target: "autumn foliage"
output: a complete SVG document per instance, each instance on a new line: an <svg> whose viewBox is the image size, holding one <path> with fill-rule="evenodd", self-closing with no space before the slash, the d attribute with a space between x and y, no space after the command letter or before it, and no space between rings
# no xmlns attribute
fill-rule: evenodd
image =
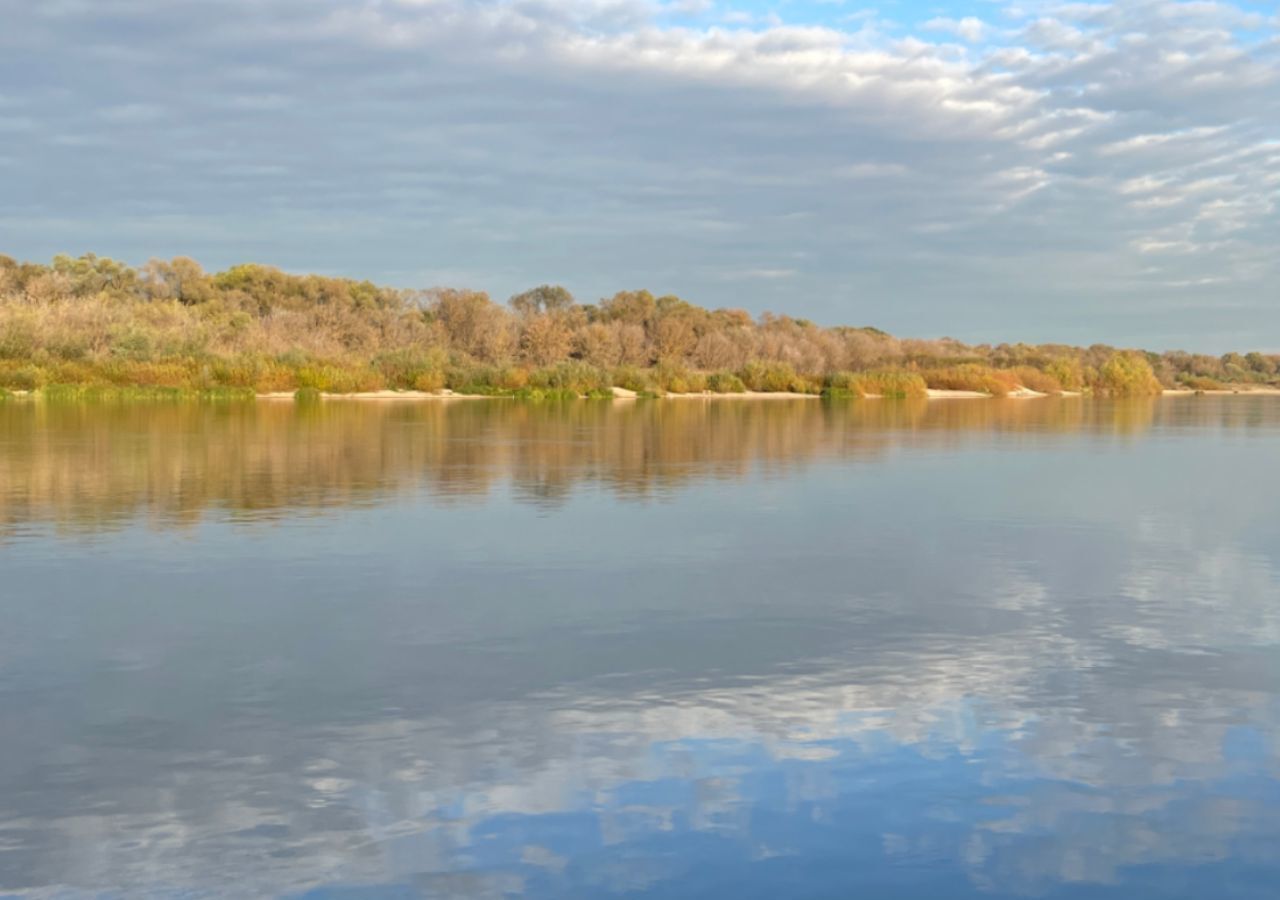
<svg viewBox="0 0 1280 900"><path fill-rule="evenodd" d="M1041 392L1093 391L1126 396L1158 392L1162 387L1274 382L1280 369L1280 357L1252 353L1215 357L1176 352L1159 355L1095 345L968 345L958 341L901 339L869 327L823 327L789 316L704 308L672 295L657 296L645 290L622 291L593 303L581 303L562 287L544 284L497 304L484 292L462 289L398 290L350 279L294 274L252 263L209 274L191 258L150 262L139 268L92 255L55 258L50 264L22 263L0 255L0 389L25 390L86 386L195 390L351 392L384 389L552 396L607 396L615 385L645 394L754 391L911 398L934 388L978 391L999 396L1024 387Z"/></svg>

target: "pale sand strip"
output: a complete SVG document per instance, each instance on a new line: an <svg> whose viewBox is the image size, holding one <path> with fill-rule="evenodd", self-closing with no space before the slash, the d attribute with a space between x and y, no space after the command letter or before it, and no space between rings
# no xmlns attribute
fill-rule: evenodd
<svg viewBox="0 0 1280 900"><path fill-rule="evenodd" d="M735 393L717 393L708 391L696 393L668 393L663 396L667 398L678 399L757 399L766 400L775 399L779 400L788 399L820 399L820 394L814 394L794 392L761 392L747 391Z"/></svg>
<svg viewBox="0 0 1280 900"><path fill-rule="evenodd" d="M1186 396L1199 394L1220 396L1229 395L1243 395L1280 396L1280 388L1270 387L1242 387L1237 389L1215 389L1198 391L1189 389L1165 389L1162 394L1169 396Z"/></svg>
<svg viewBox="0 0 1280 900"><path fill-rule="evenodd" d="M505 399L491 395L459 394L447 389L439 392L385 390L344 394L322 393L318 397L327 400L375 400L379 401L464 400ZM764 400L819 399L820 395L794 392L762 392L747 391L738 393L668 393L662 397L673 399L741 399ZM1233 396L1247 395L1262 396L1280 396L1280 387L1249 387L1231 389L1194 390L1188 389L1164 389L1163 396L1192 396L1196 395ZM927 389L927 399L993 399L992 395L976 391ZM1056 395L1020 388L1006 395L1012 399L1031 399L1055 396L1066 397L1083 397L1080 391L1064 391ZM297 398L292 390L256 394L256 399L270 401L293 401ZM633 400L637 398L637 392L616 386L611 389L615 400ZM35 399L40 391L27 390L11 390L8 395L16 399ZM863 399L884 399L879 395L869 394Z"/></svg>

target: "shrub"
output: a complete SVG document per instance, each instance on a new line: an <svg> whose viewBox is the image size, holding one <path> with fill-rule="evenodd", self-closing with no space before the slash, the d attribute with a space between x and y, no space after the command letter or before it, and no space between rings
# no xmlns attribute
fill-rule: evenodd
<svg viewBox="0 0 1280 900"><path fill-rule="evenodd" d="M608 372L579 361L566 361L553 366L535 370L529 373L528 383L530 388L548 391L568 391L578 395L589 394L593 392L611 391L612 379Z"/></svg>
<svg viewBox="0 0 1280 900"><path fill-rule="evenodd" d="M257 371L250 386L257 392L266 393L287 391L296 388L297 380L293 371L277 364L268 363ZM230 384L234 387L239 385Z"/></svg>
<svg viewBox="0 0 1280 900"><path fill-rule="evenodd" d="M741 378L731 372L715 372L706 377L706 389L718 394L737 393L745 392L746 388Z"/></svg>
<svg viewBox="0 0 1280 900"><path fill-rule="evenodd" d="M311 388L324 393L352 393L381 390L386 386L380 373L370 369L348 368L325 364L312 364L299 369L296 376L298 388Z"/></svg>
<svg viewBox="0 0 1280 900"><path fill-rule="evenodd" d="M1162 392L1162 387L1146 357L1139 352L1126 351L1113 354L1099 370L1097 386L1098 390L1117 397L1157 395Z"/></svg>
<svg viewBox="0 0 1280 900"><path fill-rule="evenodd" d="M707 377L701 373L692 371L681 364L665 361L660 363L654 368L653 376L657 386L661 389L671 393L683 394L688 393L701 393L707 389Z"/></svg>
<svg viewBox="0 0 1280 900"><path fill-rule="evenodd" d="M836 372L827 379L824 395L832 398L849 397L861 398L871 396L898 399L926 397L927 391L924 379L917 373L901 370L880 370L867 372Z"/></svg>
<svg viewBox="0 0 1280 900"><path fill-rule="evenodd" d="M213 385L232 388L249 389L265 393L291 390L297 385L294 370L276 360L255 354L243 354L231 357L210 360L207 365L207 380Z"/></svg>
<svg viewBox="0 0 1280 900"><path fill-rule="evenodd" d="M46 382L46 374L42 369L31 365L10 365L0 366L0 388L13 390L30 391L40 388Z"/></svg>
<svg viewBox="0 0 1280 900"><path fill-rule="evenodd" d="M1064 388L1061 382L1054 376L1032 366L1018 366L1013 371L1020 385L1031 390L1043 393L1052 394L1061 393Z"/></svg>
<svg viewBox="0 0 1280 900"><path fill-rule="evenodd" d="M111 383L122 387L133 386L145 388L199 389L205 386L199 376L199 366L191 361L146 362L142 361L113 361L103 366L103 374Z"/></svg>
<svg viewBox="0 0 1280 900"><path fill-rule="evenodd" d="M445 374L443 370L425 371L416 375L410 385L413 390L428 392L438 392L445 387Z"/></svg>
<svg viewBox="0 0 1280 900"><path fill-rule="evenodd" d="M613 370L612 377L612 384L625 389L634 391L638 394L647 392L656 395L655 390L657 386L652 371L633 367L620 367Z"/></svg>
<svg viewBox="0 0 1280 900"><path fill-rule="evenodd" d="M861 398L871 396L900 399L925 396L927 392L924 380L917 373L898 370L881 370L868 372L837 372L828 377L822 394L832 398Z"/></svg>
<svg viewBox="0 0 1280 900"><path fill-rule="evenodd" d="M37 346L35 324L26 317L13 316L0 323L0 359L28 359Z"/></svg>
<svg viewBox="0 0 1280 900"><path fill-rule="evenodd" d="M1184 374L1179 377L1179 383L1185 388L1196 391L1207 391L1228 390L1227 386L1222 382L1210 377L1202 376L1188 375Z"/></svg>
<svg viewBox="0 0 1280 900"><path fill-rule="evenodd" d="M1079 360L1065 357L1060 357L1050 361L1045 367L1045 373L1058 381L1062 390L1075 391L1080 391L1084 389L1087 382L1084 368Z"/></svg>
<svg viewBox="0 0 1280 900"><path fill-rule="evenodd" d="M130 328L112 341L110 353L118 358L139 361L150 361L153 357L153 341L149 334L136 328Z"/></svg>
<svg viewBox="0 0 1280 900"><path fill-rule="evenodd" d="M394 389L411 389L431 391L439 390L444 386L447 357L442 351L432 349L425 351L408 348L381 354L374 358L373 367L380 372L387 386Z"/></svg>
<svg viewBox="0 0 1280 900"><path fill-rule="evenodd" d="M443 385L459 393L485 396L504 395L521 390L529 384L529 373L521 368L509 365L491 365L459 364L445 369Z"/></svg>
<svg viewBox="0 0 1280 900"><path fill-rule="evenodd" d="M785 362L752 360L737 374L747 389L760 392L810 392L813 387L796 373L791 365Z"/></svg>
<svg viewBox="0 0 1280 900"><path fill-rule="evenodd" d="M946 368L925 370L921 374L929 388L944 390L959 390L986 393L996 397L1002 397L1018 387L1017 376L1012 372L976 364L963 364Z"/></svg>

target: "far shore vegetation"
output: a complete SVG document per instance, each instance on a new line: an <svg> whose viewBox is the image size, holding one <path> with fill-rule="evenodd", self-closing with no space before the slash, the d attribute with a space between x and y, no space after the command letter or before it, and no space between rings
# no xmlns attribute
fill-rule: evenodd
<svg viewBox="0 0 1280 900"><path fill-rule="evenodd" d="M1142 397L1170 389L1206 390L1280 386L1280 356L1254 352L1211 356L1177 351L1158 353L1100 345L967 344L947 338L928 340L895 337L873 327L821 327L803 319L731 309L708 310L674 296L626 290L594 303L581 303L562 287L541 285L498 304L483 292L461 289L400 290L342 278L294 274L252 263L209 274L191 258L151 261L139 269L89 253L81 257L58 256L45 266L0 255L0 393L37 391L51 397L204 395L230 397L289 392L299 396L391 390L530 397L612 397L616 387L644 396L696 393L790 392L838 397L919 397L931 388L1002 396L1022 391Z"/></svg>

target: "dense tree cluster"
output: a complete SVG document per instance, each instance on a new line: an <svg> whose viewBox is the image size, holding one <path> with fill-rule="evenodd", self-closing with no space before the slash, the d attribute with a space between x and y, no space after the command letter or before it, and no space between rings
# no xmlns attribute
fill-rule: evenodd
<svg viewBox="0 0 1280 900"><path fill-rule="evenodd" d="M292 274L252 263L209 274L193 259L154 260L139 268L89 254L57 257L48 265L20 262L0 255L0 388L21 389L80 383L196 388L362 390L386 387L501 392L552 390L580 393L606 392L615 385L643 391L744 390L912 394L927 386L980 390L999 395L1018 388L1148 394L1165 387L1213 388L1228 383L1270 384L1280 379L1280 357L1255 353L1216 357L1179 352L1156 354L1097 345L1086 348L1058 345L969 345L953 340L904 340L870 327L820 327L803 319L767 313L757 318L737 309L706 309L673 296L626 290L594 303L580 303L563 286L541 285L499 304L481 291L447 288L408 292L343 278Z"/></svg>

